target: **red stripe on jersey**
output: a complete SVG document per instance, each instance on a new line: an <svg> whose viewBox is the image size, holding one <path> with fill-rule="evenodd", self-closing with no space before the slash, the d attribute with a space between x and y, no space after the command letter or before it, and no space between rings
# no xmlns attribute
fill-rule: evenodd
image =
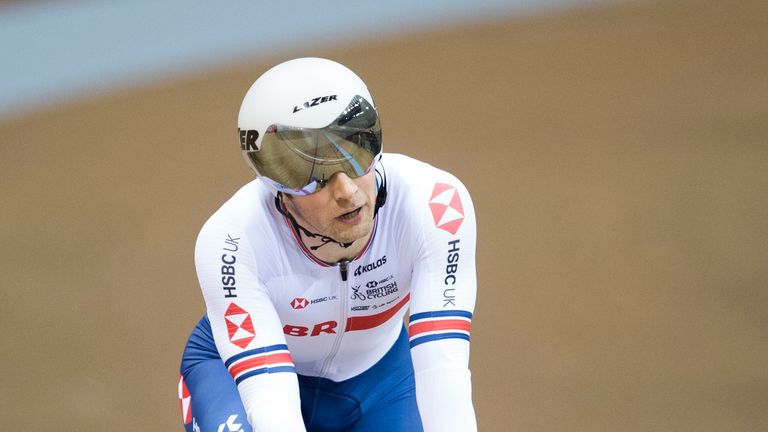
<svg viewBox="0 0 768 432"><path fill-rule="evenodd" d="M350 317L347 320L345 331L367 330L378 326L384 323L397 313L400 309L406 305L409 299L410 294L408 294L399 302L393 307L383 312L374 315Z"/></svg>
<svg viewBox="0 0 768 432"><path fill-rule="evenodd" d="M230 366L229 371L233 378L234 378L241 373L249 369L256 368L271 364L282 363L293 363L292 359L289 353L277 353L269 355L250 358L234 364Z"/></svg>
<svg viewBox="0 0 768 432"><path fill-rule="evenodd" d="M470 322L465 320L459 320L451 319L449 320L438 320L426 321L414 323L409 326L409 337L412 337L421 333L444 330L460 330L470 332Z"/></svg>

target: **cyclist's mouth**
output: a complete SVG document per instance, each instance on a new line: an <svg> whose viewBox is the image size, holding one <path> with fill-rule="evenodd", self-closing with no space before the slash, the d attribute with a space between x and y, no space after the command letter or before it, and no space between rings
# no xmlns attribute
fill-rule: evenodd
<svg viewBox="0 0 768 432"><path fill-rule="evenodd" d="M355 220L359 215L361 211L362 207L358 207L358 208L352 211L345 213L340 216L337 217L340 221L345 222L354 222Z"/></svg>

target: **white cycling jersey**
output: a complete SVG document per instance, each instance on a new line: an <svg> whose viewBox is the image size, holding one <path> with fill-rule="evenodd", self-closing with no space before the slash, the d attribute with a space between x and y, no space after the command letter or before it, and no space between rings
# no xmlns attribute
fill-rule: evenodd
<svg viewBox="0 0 768 432"><path fill-rule="evenodd" d="M206 222L198 237L195 254L196 267L217 349L234 379L254 430L303 431L296 373L342 381L364 372L385 355L400 333L406 311L410 308L409 332L420 414L426 432L466 432L476 430L468 365L470 323L476 295L475 251L476 225L472 201L464 185L451 174L414 159L399 154L384 154L377 168L386 177L387 203L379 210L369 242L358 256L347 263L329 264L314 258L289 220L277 210L273 193L259 178L245 185Z"/></svg>

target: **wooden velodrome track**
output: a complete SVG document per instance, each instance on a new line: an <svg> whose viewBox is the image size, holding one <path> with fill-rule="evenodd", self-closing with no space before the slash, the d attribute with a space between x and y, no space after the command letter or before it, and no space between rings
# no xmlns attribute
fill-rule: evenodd
<svg viewBox="0 0 768 432"><path fill-rule="evenodd" d="M179 355L188 333L203 311L192 262L193 243L201 223L250 176L238 153L235 124L241 97L254 78L269 65L293 56L316 55L339 59L363 76L376 96L383 119L386 150L412 155L458 174L472 191L479 220L479 296L473 328L474 399L482 431L768 431L768 173L768 3L760 0L681 0L633 3L412 37L318 52L294 52L259 63L113 95L0 124L0 328L0 427L4 430L119 431L180 431L176 390Z"/></svg>

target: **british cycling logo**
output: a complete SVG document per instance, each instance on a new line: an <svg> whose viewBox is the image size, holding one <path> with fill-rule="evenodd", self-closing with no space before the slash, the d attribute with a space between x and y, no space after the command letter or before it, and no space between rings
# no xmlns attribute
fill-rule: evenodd
<svg viewBox="0 0 768 432"><path fill-rule="evenodd" d="M360 292L362 285L355 285L351 286L352 292L349 299L356 300L369 300L384 297L394 293L398 292L397 282L393 280L395 275L391 275L378 281L374 280L369 281L365 284L366 288L365 293Z"/></svg>
<svg viewBox="0 0 768 432"><path fill-rule="evenodd" d="M454 186L443 183L436 183L434 187L429 201L429 205L433 218L436 227L448 232L453 235L457 233L464 219L464 210L458 190Z"/></svg>
<svg viewBox="0 0 768 432"><path fill-rule="evenodd" d="M224 316L230 342L244 350L255 337L255 329L250 314L235 303L231 303L227 309Z"/></svg>
<svg viewBox="0 0 768 432"><path fill-rule="evenodd" d="M374 299L384 297L398 292L397 282L393 280L393 281L387 284L382 284L380 283L375 285L370 289L366 290L366 295L368 299Z"/></svg>
<svg viewBox="0 0 768 432"><path fill-rule="evenodd" d="M365 300L365 294L359 292L361 285L354 285L352 286L351 287L353 292L350 297L353 300Z"/></svg>
<svg viewBox="0 0 768 432"><path fill-rule="evenodd" d="M226 422L219 425L217 432L243 432L242 423L236 423L238 415L230 415Z"/></svg>
<svg viewBox="0 0 768 432"><path fill-rule="evenodd" d="M294 298L290 303L290 304L293 309L303 309L309 305L309 301L307 299L303 298Z"/></svg>

